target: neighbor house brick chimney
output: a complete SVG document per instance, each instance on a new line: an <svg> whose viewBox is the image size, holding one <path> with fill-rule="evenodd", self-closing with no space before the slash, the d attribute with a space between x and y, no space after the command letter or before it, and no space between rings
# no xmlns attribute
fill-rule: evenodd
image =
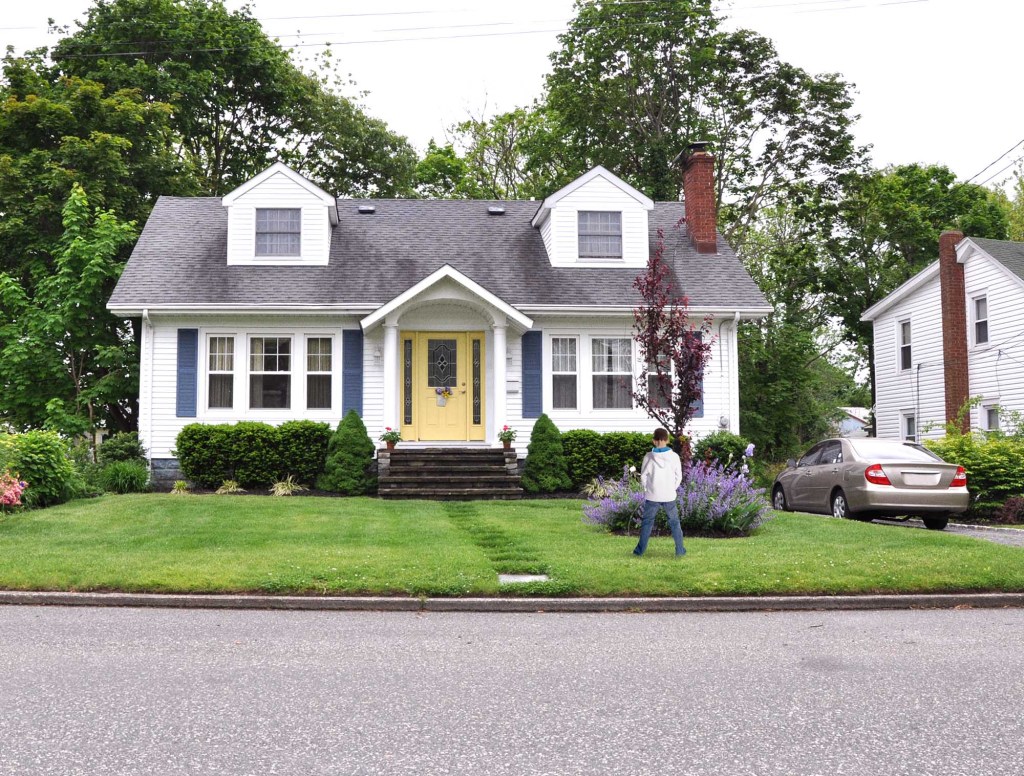
<svg viewBox="0 0 1024 776"><path fill-rule="evenodd" d="M966 304L964 268L957 260L956 247L965 236L961 231L944 231L939 238L940 291L943 341L944 366L945 413L947 422L955 421L960 410L969 399L969 385ZM969 431L970 419L966 416L961 425L964 432Z"/></svg>
<svg viewBox="0 0 1024 776"><path fill-rule="evenodd" d="M715 177L715 157L706 150L708 142L695 142L690 144L682 155L683 191L685 206L685 218L690 238L698 253L717 253L717 217Z"/></svg>

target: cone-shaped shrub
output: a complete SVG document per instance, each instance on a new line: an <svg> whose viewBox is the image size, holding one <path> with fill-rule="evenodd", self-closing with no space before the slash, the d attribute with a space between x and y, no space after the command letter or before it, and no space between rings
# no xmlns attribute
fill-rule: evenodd
<svg viewBox="0 0 1024 776"><path fill-rule="evenodd" d="M536 421L531 434L522 482L523 488L532 493L546 493L571 489L572 484L568 474L560 431L546 414L542 414Z"/></svg>
<svg viewBox="0 0 1024 776"><path fill-rule="evenodd" d="M369 472L374 450L374 446L358 413L351 409L343 418L330 440L327 450L327 457L323 474L317 479L316 486L320 489L348 495L362 495L370 491L375 485L375 479Z"/></svg>

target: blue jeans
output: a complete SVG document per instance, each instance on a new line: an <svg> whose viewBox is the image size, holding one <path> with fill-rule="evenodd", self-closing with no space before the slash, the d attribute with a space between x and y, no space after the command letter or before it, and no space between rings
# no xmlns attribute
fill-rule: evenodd
<svg viewBox="0 0 1024 776"><path fill-rule="evenodd" d="M680 524L676 500L668 502L657 502L646 500L644 506L639 541L633 552L637 555L643 555L647 547L656 517L660 509L664 509L667 515L675 546L675 552L677 556L685 555L686 551L683 545L683 535Z"/></svg>

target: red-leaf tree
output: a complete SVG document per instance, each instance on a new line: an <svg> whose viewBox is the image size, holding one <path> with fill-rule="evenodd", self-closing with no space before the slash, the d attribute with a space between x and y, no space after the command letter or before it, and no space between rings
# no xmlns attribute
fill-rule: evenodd
<svg viewBox="0 0 1024 776"><path fill-rule="evenodd" d="M697 327L690 320L687 296L677 296L671 281L670 269L664 260L664 232L659 228L654 251L649 260L646 271L635 279L634 286L639 292L644 302L634 310L634 338L638 343L642 366L639 381L633 393L634 402L669 431L675 449L683 459L685 465L690 460L690 444L685 431L703 397L703 379L705 368L710 359L713 340L711 336L712 317L708 314Z"/></svg>

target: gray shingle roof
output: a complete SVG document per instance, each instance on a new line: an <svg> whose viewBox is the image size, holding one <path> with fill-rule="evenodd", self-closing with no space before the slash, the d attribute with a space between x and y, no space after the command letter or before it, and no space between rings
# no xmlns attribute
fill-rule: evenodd
<svg viewBox="0 0 1024 776"><path fill-rule="evenodd" d="M971 241L1024 281L1024 243L1018 242L970 237Z"/></svg>
<svg viewBox="0 0 1024 776"><path fill-rule="evenodd" d="M638 269L551 267L539 231L529 225L539 203L531 201L492 202L475 200L338 200L339 224L333 231L329 265L316 267L226 265L227 216L219 198L160 197L111 298L110 306L155 307L166 305L378 305L386 303L447 263L513 306L562 305L634 306L640 300L632 285ZM666 235L664 255L671 265L675 283L695 309L748 310L768 308L765 298L721 237L719 255L698 255L687 238L685 225L675 228L683 212L681 203L657 203L649 221L652 249L660 226ZM503 205L505 216L488 215L488 205ZM357 213L360 204L376 205L373 216Z"/></svg>

